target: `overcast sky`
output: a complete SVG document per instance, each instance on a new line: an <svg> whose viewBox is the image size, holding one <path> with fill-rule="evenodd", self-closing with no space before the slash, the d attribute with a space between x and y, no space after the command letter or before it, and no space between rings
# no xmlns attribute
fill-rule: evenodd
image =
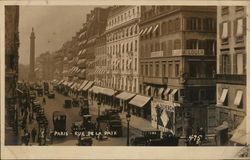
<svg viewBox="0 0 250 160"><path fill-rule="evenodd" d="M43 6L20 6L19 32L20 42L19 54L20 58L19 59L19 63L24 64L29 64L30 44L30 34L33 26L36 38L35 43L35 53L36 57L45 52L48 51L52 52L57 50L61 47L63 43L69 40L74 36L77 31L79 31L83 24L86 20L86 14L91 12L90 11L95 7L93 6Z"/></svg>

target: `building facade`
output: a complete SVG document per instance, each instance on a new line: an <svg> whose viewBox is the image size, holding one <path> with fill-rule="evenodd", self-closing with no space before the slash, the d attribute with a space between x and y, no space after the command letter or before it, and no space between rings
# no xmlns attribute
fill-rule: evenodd
<svg viewBox="0 0 250 160"><path fill-rule="evenodd" d="M220 126L225 120L228 124L229 133L236 128L242 121L246 115L247 104L246 103L246 60L247 56L246 45L246 7L240 6L221 6L217 8L217 21L218 19L217 27L217 54L217 79L216 88L217 102L214 112L214 117L215 121L213 126Z"/></svg>
<svg viewBox="0 0 250 160"><path fill-rule="evenodd" d="M98 37L96 41L95 56L95 83L99 85L100 86L107 87L107 78L106 74L107 70L107 62L106 45L106 36L107 35L103 34Z"/></svg>
<svg viewBox="0 0 250 160"><path fill-rule="evenodd" d="M152 97L154 102L158 100L164 100L167 105L165 108L153 108L154 113L161 114L165 111L170 114L164 119L169 122L170 115L175 115L170 117L175 119L172 123L172 127L167 128L173 130L178 134L187 134L197 127L205 127L207 125L206 112L208 104L215 103L215 82L214 78L216 67L216 7L174 6L143 6L141 10L140 33L140 83L139 85L140 93ZM151 117L154 122L154 126L163 129L168 127L159 123L160 115L157 121L157 117ZM176 105L179 108L176 110ZM169 112L169 107L172 108Z"/></svg>
<svg viewBox="0 0 250 160"><path fill-rule="evenodd" d="M105 30L107 22L107 18L109 10L109 8L95 8L95 9L90 12L92 13L87 14L86 27L87 25L87 36L88 40L86 46L86 55L85 55L87 63L86 64L86 79L89 80L94 81L95 77L95 73L94 75L95 69L95 56L96 40Z"/></svg>
<svg viewBox="0 0 250 160"><path fill-rule="evenodd" d="M108 62L111 66L109 67L108 86L118 90L124 90L132 92L139 92L138 85L138 73L139 67L138 59L139 53L138 55L139 48L138 50L139 44L139 28L138 24L140 16L140 6L119 6L117 7L112 7L112 8L107 21L106 35L107 37L107 53L109 58Z"/></svg>
<svg viewBox="0 0 250 160"><path fill-rule="evenodd" d="M19 24L19 7L17 6L5 6L5 145L15 145L19 142L18 141L17 139L13 139L12 136L17 137L18 131L18 122L19 110L17 86L18 78L18 60L19 54L18 56L19 40L19 32L18 28Z"/></svg>

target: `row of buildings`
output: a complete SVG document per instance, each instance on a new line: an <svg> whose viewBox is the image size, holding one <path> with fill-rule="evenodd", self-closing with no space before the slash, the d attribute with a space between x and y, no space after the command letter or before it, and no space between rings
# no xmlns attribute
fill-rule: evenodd
<svg viewBox="0 0 250 160"><path fill-rule="evenodd" d="M142 106L135 108L150 115L138 115L150 120L153 126L161 130L170 129L177 133L183 133L188 132L188 128L205 127L208 133L214 132L214 128L221 125L224 121L228 122L229 131L233 131L243 120L246 114L246 7L240 6L223 7L193 6L113 6L105 8L96 8L87 14L86 21L78 32L55 53L45 53L36 59L36 70L37 78L42 80L63 79L70 81L86 80L95 82L95 85L135 94L142 95L140 101L145 101L144 105L150 107L146 109ZM150 97L147 101L142 97Z"/></svg>

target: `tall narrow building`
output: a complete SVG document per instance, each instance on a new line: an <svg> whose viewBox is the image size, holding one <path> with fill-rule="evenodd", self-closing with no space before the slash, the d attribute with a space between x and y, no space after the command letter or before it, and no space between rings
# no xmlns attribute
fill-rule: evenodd
<svg viewBox="0 0 250 160"><path fill-rule="evenodd" d="M30 64L29 79L30 81L34 81L35 79L35 74L34 70L35 64L35 37L34 30L32 27L32 30L30 38Z"/></svg>

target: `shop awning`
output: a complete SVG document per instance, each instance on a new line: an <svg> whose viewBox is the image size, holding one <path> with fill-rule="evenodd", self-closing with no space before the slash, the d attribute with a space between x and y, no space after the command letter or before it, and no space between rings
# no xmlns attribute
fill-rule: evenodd
<svg viewBox="0 0 250 160"><path fill-rule="evenodd" d="M112 96L117 92L115 90L108 88L102 88L104 89L100 92L103 94L108 96Z"/></svg>
<svg viewBox="0 0 250 160"><path fill-rule="evenodd" d="M93 81L89 81L86 86L81 90L86 91L93 85L94 82Z"/></svg>
<svg viewBox="0 0 250 160"><path fill-rule="evenodd" d="M89 81L85 80L84 81L79 88L79 90L82 90L84 87L88 82Z"/></svg>
<svg viewBox="0 0 250 160"><path fill-rule="evenodd" d="M77 84L78 83L73 83L75 84L71 85L71 89L74 89Z"/></svg>
<svg viewBox="0 0 250 160"><path fill-rule="evenodd" d="M153 33L158 29L159 25L157 24L152 32Z"/></svg>
<svg viewBox="0 0 250 160"><path fill-rule="evenodd" d="M170 93L171 89L169 88L167 88L164 93L164 96L166 96Z"/></svg>
<svg viewBox="0 0 250 160"><path fill-rule="evenodd" d="M142 34L143 35L147 32L148 28L145 28L145 29Z"/></svg>
<svg viewBox="0 0 250 160"><path fill-rule="evenodd" d="M139 33L140 36L143 32L144 30L145 29L141 29Z"/></svg>
<svg viewBox="0 0 250 160"><path fill-rule="evenodd" d="M221 131L228 128L228 122L225 121L222 123L223 124L215 128L215 131Z"/></svg>
<svg viewBox="0 0 250 160"><path fill-rule="evenodd" d="M234 105L239 106L240 105L243 93L243 91L239 90L239 92L238 90L234 101Z"/></svg>
<svg viewBox="0 0 250 160"><path fill-rule="evenodd" d="M158 95L161 95L163 93L164 89L165 88L160 88L158 92Z"/></svg>
<svg viewBox="0 0 250 160"><path fill-rule="evenodd" d="M90 89L93 93L97 94L102 92L103 88L98 86L94 86Z"/></svg>
<svg viewBox="0 0 250 160"><path fill-rule="evenodd" d="M148 35L151 31L153 27L152 25L147 31L147 33Z"/></svg>
<svg viewBox="0 0 250 160"><path fill-rule="evenodd" d="M63 83L64 81L65 80L61 80L58 84L59 85Z"/></svg>
<svg viewBox="0 0 250 160"><path fill-rule="evenodd" d="M129 104L134 105L139 107L143 107L147 102L150 102L148 101L152 98L148 97L139 95L136 95L129 103Z"/></svg>
<svg viewBox="0 0 250 160"><path fill-rule="evenodd" d="M72 86L74 85L74 82L69 82L67 86L71 87Z"/></svg>
<svg viewBox="0 0 250 160"><path fill-rule="evenodd" d="M123 92L119 94L116 96L116 98L124 100L127 100L133 98L136 94L131 93L127 92Z"/></svg>
<svg viewBox="0 0 250 160"><path fill-rule="evenodd" d="M176 89L174 89L171 93L171 95L175 95L176 94L178 90Z"/></svg>
<svg viewBox="0 0 250 160"><path fill-rule="evenodd" d="M247 135L246 129L247 125L246 127L246 117L245 117L239 126L233 131L233 135L231 139L229 140L243 145L245 145L247 142L247 138L246 133Z"/></svg>
<svg viewBox="0 0 250 160"><path fill-rule="evenodd" d="M219 101L220 103L224 103L225 100L228 92L228 89L223 89L222 94Z"/></svg>

